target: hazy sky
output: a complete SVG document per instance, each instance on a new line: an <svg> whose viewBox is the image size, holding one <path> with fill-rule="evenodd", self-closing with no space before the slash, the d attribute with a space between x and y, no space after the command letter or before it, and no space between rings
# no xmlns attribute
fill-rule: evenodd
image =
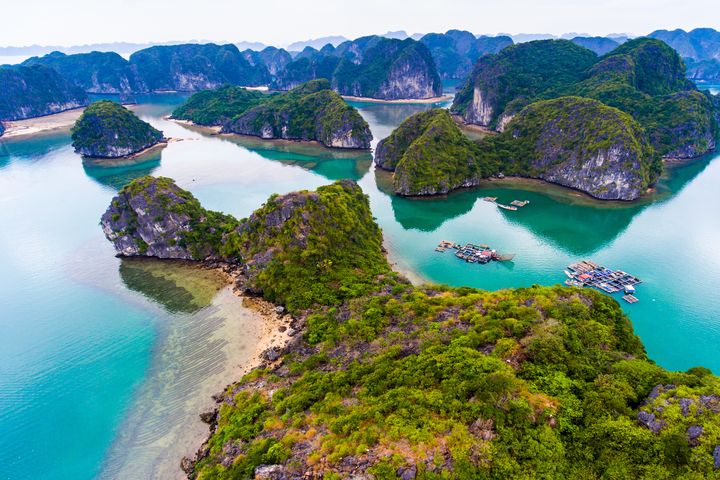
<svg viewBox="0 0 720 480"><path fill-rule="evenodd" d="M352 38L372 33L383 33L389 30L405 30L409 33L446 31L451 28L466 29L478 34L536 32L549 33L580 32L599 34L622 32L644 34L659 28L692 28L704 26L720 29L720 7L717 0L397 0L291 0L214 0L0 0L0 46L37 44L68 45L116 41L139 42L201 39L217 41L254 41L283 46L293 41L330 35L342 35Z"/></svg>

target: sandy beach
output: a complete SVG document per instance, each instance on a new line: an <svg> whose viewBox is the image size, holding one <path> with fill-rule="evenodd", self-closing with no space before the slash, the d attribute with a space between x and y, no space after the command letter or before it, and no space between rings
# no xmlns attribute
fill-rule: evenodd
<svg viewBox="0 0 720 480"><path fill-rule="evenodd" d="M388 104L430 104L449 101L453 99L453 95L442 95L442 96L423 99L409 99L387 100L368 97L342 96L342 98L348 101L373 103Z"/></svg>
<svg viewBox="0 0 720 480"><path fill-rule="evenodd" d="M157 304L177 299L171 291L166 299L161 295L149 304L128 292L129 299L156 312L158 337L153 349L153 357L146 377L134 396L133 401L103 464L99 478L118 479L154 478L171 479L186 479L180 465L184 457L192 458L209 436L209 426L200 419L200 414L211 411L217 406L213 397L224 391L228 385L239 380L248 372L260 365L262 352L273 346L281 348L292 338L288 334L291 317L277 313L273 304L262 299L245 297L233 287L231 276L219 270L206 268L190 263L133 258L132 263L146 272L142 278L164 277L189 294L203 307L193 312L169 314Z"/></svg>
<svg viewBox="0 0 720 480"><path fill-rule="evenodd" d="M49 131L63 129L71 127L83 112L85 107L68 110L54 114L40 117L36 117L22 120L4 122L6 130L1 138L8 138L26 136ZM126 108L133 110L134 105L126 106Z"/></svg>

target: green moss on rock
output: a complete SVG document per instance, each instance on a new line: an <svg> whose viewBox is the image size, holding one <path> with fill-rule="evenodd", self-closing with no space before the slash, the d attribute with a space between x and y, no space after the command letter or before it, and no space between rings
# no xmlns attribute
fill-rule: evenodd
<svg viewBox="0 0 720 480"><path fill-rule="evenodd" d="M72 144L76 152L89 157L116 158L132 155L156 144L163 140L163 133L141 120L123 106L111 101L103 100L94 103L87 107L75 124L72 130Z"/></svg>
<svg viewBox="0 0 720 480"><path fill-rule="evenodd" d="M600 199L631 200L638 198L658 179L662 166L640 126L630 115L595 100L577 97L561 97L553 100L535 102L524 108L509 121L504 133L476 142L467 139L446 111L436 110L415 115L408 119L386 139L379 143L376 154L376 161L380 167L394 171L393 185L396 193L403 195L421 195L446 193L457 188L477 185L480 180L499 173L536 178L580 190Z"/></svg>
<svg viewBox="0 0 720 480"><path fill-rule="evenodd" d="M226 85L214 90L205 90L194 94L172 113L173 118L191 121L197 125L218 126L223 125L249 109L261 103L266 95L260 92L230 85Z"/></svg>
<svg viewBox="0 0 720 480"><path fill-rule="evenodd" d="M284 93L268 97L258 105L237 116L222 128L226 132L257 136L268 139L315 140L328 147L362 149L369 148L372 136L368 125L355 108L345 103L339 95L331 90L328 80L322 79L308 82Z"/></svg>

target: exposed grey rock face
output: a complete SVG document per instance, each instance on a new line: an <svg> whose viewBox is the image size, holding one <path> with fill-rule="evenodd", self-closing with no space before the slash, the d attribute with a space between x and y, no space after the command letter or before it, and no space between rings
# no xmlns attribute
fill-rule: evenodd
<svg viewBox="0 0 720 480"><path fill-rule="evenodd" d="M713 452L714 466L716 468L720 468L720 445L719 445L717 446L716 446Z"/></svg>
<svg viewBox="0 0 720 480"><path fill-rule="evenodd" d="M282 465L261 465L255 468L254 475L255 480L281 480L286 478L285 469Z"/></svg>
<svg viewBox="0 0 720 480"><path fill-rule="evenodd" d="M660 420L656 420L656 416L654 414L643 411L639 411L637 415L638 420L642 425L646 427L654 433L660 432L664 427L666 425L664 421Z"/></svg>
<svg viewBox="0 0 720 480"><path fill-rule="evenodd" d="M233 133L256 136L267 139L279 139L317 141L328 147L352 149L369 149L372 135L366 121L362 118L355 108L345 103L338 94L329 89L329 83L323 79L309 82L246 111L224 126L223 131Z"/></svg>
<svg viewBox="0 0 720 480"><path fill-rule="evenodd" d="M191 260L198 259L187 247L184 241L184 235L192 230L192 216L176 207L188 204L189 200L185 198L182 191L172 183L167 183L158 178L158 181L150 181L141 189L134 191L121 191L101 218L101 225L107 239L111 241L120 256L150 256L165 259L180 259Z"/></svg>
<svg viewBox="0 0 720 480"><path fill-rule="evenodd" d="M0 67L0 120L18 120L57 113L67 110L84 106L90 103L88 97L81 89L62 77L53 69L38 65L30 67L23 66L10 68Z"/></svg>
<svg viewBox="0 0 720 480"><path fill-rule="evenodd" d="M115 52L96 52L68 55L58 52L53 52L42 57L33 57L22 63L27 66L42 65L54 69L65 78L89 93L106 94L123 94L145 92L147 89L129 62Z"/></svg>

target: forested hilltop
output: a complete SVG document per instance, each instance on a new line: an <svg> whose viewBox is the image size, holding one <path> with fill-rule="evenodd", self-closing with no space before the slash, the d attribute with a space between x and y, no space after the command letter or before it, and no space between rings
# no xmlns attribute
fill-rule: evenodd
<svg viewBox="0 0 720 480"><path fill-rule="evenodd" d="M90 102L86 94L82 89L66 79L52 69L40 66L30 67L0 67L0 121L7 120L18 120L51 114L88 105Z"/></svg>
<svg viewBox="0 0 720 480"><path fill-rule="evenodd" d="M596 58L593 53L568 41L554 40L530 42L506 48L497 55L483 57L476 65L473 73L455 99L452 110L462 116L466 122L481 125L502 131L522 108L536 101L571 95L592 98L630 114L645 130L657 154L663 157L677 159L696 157L714 149L718 132L717 112L710 95L699 91L685 76L685 66L677 53L661 41L647 38L628 41L603 57Z"/></svg>
<svg viewBox="0 0 720 480"><path fill-rule="evenodd" d="M76 152L88 157L105 158L118 158L133 155L155 145L164 140L163 133L142 120L121 105L108 100L103 100L94 103L87 107L76 122L72 130L72 144Z"/></svg>
<svg viewBox="0 0 720 480"><path fill-rule="evenodd" d="M317 141L328 147L369 149L372 138L368 124L355 108L345 103L341 97L331 89L328 80L321 79L307 82L287 92L269 95L229 85L214 91L203 91L192 96L172 114L174 118L188 120L201 125L221 125L223 132L256 136L267 139L277 139Z"/></svg>
<svg viewBox="0 0 720 480"><path fill-rule="evenodd" d="M379 142L374 160L379 167L393 172L393 186L396 193L409 196L445 194L458 188L476 186L484 179L501 174L540 179L582 191L598 199L611 200L633 200L644 194L657 180L662 170L662 164L650 145L640 125L629 115L595 100L578 97L562 97L557 99L532 103L515 116L503 133L477 141L468 140L446 110L436 109L410 116L387 138Z"/></svg>
<svg viewBox="0 0 720 480"><path fill-rule="evenodd" d="M213 261L235 272L238 286L286 307L292 313L297 333L283 351L266 352L264 365L224 391L212 420L212 434L194 462L184 463L192 479L248 478L290 479L313 478L585 478L704 479L720 478L720 379L699 366L684 373L667 371L651 362L616 301L595 291L558 287L537 287L494 292L434 285L415 287L392 271L383 254L381 232L372 219L368 199L354 182L343 181L319 189L272 197L246 221L205 210L193 196L165 178L142 177L122 189L101 219L104 232L121 254Z"/></svg>

